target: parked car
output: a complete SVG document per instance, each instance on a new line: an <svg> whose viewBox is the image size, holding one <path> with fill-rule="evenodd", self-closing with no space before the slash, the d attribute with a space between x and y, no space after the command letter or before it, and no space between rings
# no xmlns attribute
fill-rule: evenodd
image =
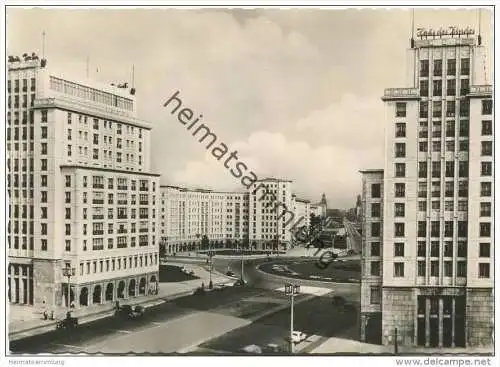
<svg viewBox="0 0 500 367"><path fill-rule="evenodd" d="M263 353L269 354L272 353L279 353L284 351L276 344L268 344L262 348Z"/></svg>
<svg viewBox="0 0 500 367"><path fill-rule="evenodd" d="M230 276L231 277L235 275L234 272L233 272L229 270L226 272L226 276Z"/></svg>
<svg viewBox="0 0 500 367"><path fill-rule="evenodd" d="M293 343L299 343L307 338L306 334L302 332L298 331L293 331L291 336L292 338Z"/></svg>
<svg viewBox="0 0 500 367"><path fill-rule="evenodd" d="M244 280L240 279L238 279L234 284L233 282L233 286L243 286L247 283Z"/></svg>
<svg viewBox="0 0 500 367"><path fill-rule="evenodd" d="M130 305L122 305L118 308L117 312L118 316L120 316L124 318L133 319L139 318L140 317L144 315L145 309L143 306L138 305L134 306Z"/></svg>
<svg viewBox="0 0 500 367"><path fill-rule="evenodd" d="M68 312L65 319L59 320L56 324L56 329L62 330L66 330L75 329L78 325L78 320L76 317L72 317L70 312Z"/></svg>

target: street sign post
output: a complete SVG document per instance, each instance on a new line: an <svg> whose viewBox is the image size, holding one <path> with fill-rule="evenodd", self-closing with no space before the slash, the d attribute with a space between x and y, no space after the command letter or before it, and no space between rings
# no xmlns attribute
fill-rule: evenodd
<svg viewBox="0 0 500 367"><path fill-rule="evenodd" d="M286 295L290 296L291 300L290 326L290 351L293 355L294 351L293 332L294 304L294 297L299 294L300 290L300 285L297 285L288 283L286 284L285 285L285 295Z"/></svg>

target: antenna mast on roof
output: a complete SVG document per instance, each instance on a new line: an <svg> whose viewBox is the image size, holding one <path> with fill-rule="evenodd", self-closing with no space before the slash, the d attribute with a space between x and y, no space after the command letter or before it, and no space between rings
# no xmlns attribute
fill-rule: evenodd
<svg viewBox="0 0 500 367"><path fill-rule="evenodd" d="M478 12L478 45L480 46L482 42L481 31L481 9L479 9Z"/></svg>
<svg viewBox="0 0 500 367"><path fill-rule="evenodd" d="M411 32L412 32L410 44L411 48L414 48L415 44L414 37L414 14L414 8L412 8L411 23Z"/></svg>
<svg viewBox="0 0 500 367"><path fill-rule="evenodd" d="M45 58L45 36L46 34L44 30L42 33L42 59Z"/></svg>
<svg viewBox="0 0 500 367"><path fill-rule="evenodd" d="M135 67L136 66L132 65L132 76L131 85L133 89L135 85L135 83L134 85L135 73Z"/></svg>
<svg viewBox="0 0 500 367"><path fill-rule="evenodd" d="M87 55L86 62L86 77L89 78L89 58Z"/></svg>

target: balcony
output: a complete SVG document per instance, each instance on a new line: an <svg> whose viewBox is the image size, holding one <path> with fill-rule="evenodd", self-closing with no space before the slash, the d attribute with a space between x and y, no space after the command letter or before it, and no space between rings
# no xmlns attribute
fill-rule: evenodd
<svg viewBox="0 0 500 367"><path fill-rule="evenodd" d="M126 234L128 233L127 229L118 229L117 232L119 234Z"/></svg>
<svg viewBox="0 0 500 367"><path fill-rule="evenodd" d="M139 217L139 219L147 219L149 218L148 214L140 214Z"/></svg>
<svg viewBox="0 0 500 367"><path fill-rule="evenodd" d="M432 191L431 194L432 197L439 197L440 195L440 191Z"/></svg>
<svg viewBox="0 0 500 367"><path fill-rule="evenodd" d="M420 99L419 93L417 88L389 88L384 90L384 95L381 99L385 101L388 100L403 100L416 99L416 100Z"/></svg>
<svg viewBox="0 0 500 367"><path fill-rule="evenodd" d="M149 203L146 199L146 201L142 200L138 202L140 203L138 204L143 205L149 205Z"/></svg>
<svg viewBox="0 0 500 367"><path fill-rule="evenodd" d="M94 215L93 214L92 219L98 219L96 220L104 219L104 215Z"/></svg>
<svg viewBox="0 0 500 367"><path fill-rule="evenodd" d="M104 200L102 199L93 199L92 202L94 204L104 204Z"/></svg>
<svg viewBox="0 0 500 367"><path fill-rule="evenodd" d="M477 86L472 86L470 87L469 96L474 97L491 97L492 95L493 90L492 85L479 85Z"/></svg>
<svg viewBox="0 0 500 367"><path fill-rule="evenodd" d="M426 130L421 130L423 131L419 131L419 138L427 138L428 136L428 131Z"/></svg>
<svg viewBox="0 0 500 367"><path fill-rule="evenodd" d="M104 189L104 184L93 184L93 185L92 187L96 189Z"/></svg>
<svg viewBox="0 0 500 367"><path fill-rule="evenodd" d="M127 200L117 200L117 204L120 205L127 205Z"/></svg>
<svg viewBox="0 0 500 367"><path fill-rule="evenodd" d="M94 236L95 235L102 235L105 233L103 232L105 231L101 230L96 231L98 230L92 232Z"/></svg>
<svg viewBox="0 0 500 367"><path fill-rule="evenodd" d="M124 185L117 185L117 190L128 190L128 186Z"/></svg>
<svg viewBox="0 0 500 367"><path fill-rule="evenodd" d="M148 232L148 228L139 228L139 232L141 233Z"/></svg>
<svg viewBox="0 0 500 367"><path fill-rule="evenodd" d="M418 193L418 197L421 198L426 198L427 196L427 192L425 191L419 191Z"/></svg>

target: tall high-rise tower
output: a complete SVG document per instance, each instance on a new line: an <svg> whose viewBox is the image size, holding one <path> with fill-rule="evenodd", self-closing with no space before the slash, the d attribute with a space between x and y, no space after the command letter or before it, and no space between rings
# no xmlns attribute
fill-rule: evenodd
<svg viewBox="0 0 500 367"><path fill-rule="evenodd" d="M370 278L370 288L365 290L378 297L362 297L362 324L374 328L370 312L379 323L380 337L383 344L394 344L396 332L400 344L434 347L451 347L481 345L492 345L493 321L493 254L493 149L492 86L487 84L484 60L485 48L477 43L473 29L449 28L429 31L419 28L408 52L407 87L386 89L383 98L386 110L385 162L383 181L382 232L363 228L363 277ZM364 207L364 223L372 223L370 210ZM382 251L373 251L373 245L382 242ZM364 197L363 204L372 200ZM369 190L365 190L363 195L370 195Z"/></svg>
<svg viewBox="0 0 500 367"><path fill-rule="evenodd" d="M11 303L56 309L69 301L79 308L144 295L156 290L158 280L158 223L157 202L159 175L150 173L150 142L151 124L136 118L136 99L128 90L61 75L47 68L44 60L26 56L22 59L10 58L8 66L7 95L7 184L9 200L8 235L8 296Z"/></svg>

